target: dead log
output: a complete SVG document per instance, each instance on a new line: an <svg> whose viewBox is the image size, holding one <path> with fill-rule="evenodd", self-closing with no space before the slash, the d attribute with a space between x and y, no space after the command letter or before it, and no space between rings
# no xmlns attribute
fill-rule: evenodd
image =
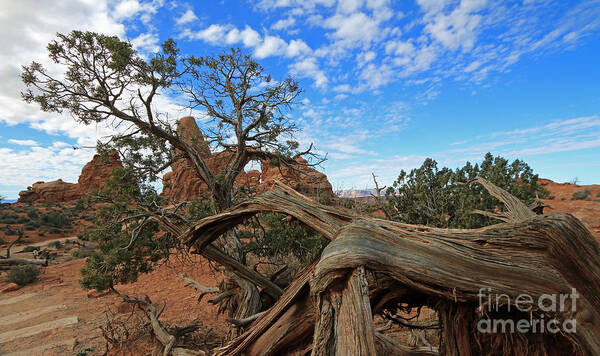
<svg viewBox="0 0 600 356"><path fill-rule="evenodd" d="M180 275L178 275L178 277L189 283L186 285L194 287L194 289L201 292L197 299L199 303L200 302L206 294L211 294L220 292L219 288L215 287L207 287L190 278Z"/></svg>
<svg viewBox="0 0 600 356"><path fill-rule="evenodd" d="M150 318L150 324L156 339L164 346L162 356L204 356L205 352L198 350L193 350L181 347L176 347L177 336L172 334L160 323L159 318L162 311L160 313L154 304L147 300L132 298L119 292L115 289L111 288L112 291L126 302L143 306L149 309L148 317ZM181 329L189 332L196 330L200 325L194 324Z"/></svg>
<svg viewBox="0 0 600 356"><path fill-rule="evenodd" d="M265 211L287 213L331 240L316 263L308 267L288 288L275 305L253 323L248 331L217 351L219 355L295 354L299 350L316 354L335 354L342 351L370 354L393 348L396 355L404 351L378 336L369 318L373 312L367 300L377 305L390 290L364 294L363 271L377 271L377 275L392 279L410 294L423 296L422 304L436 301L442 329L440 355L490 354L561 355L566 353L578 355L600 355L600 246L580 221L568 214L537 215L531 209L508 193L481 179L476 180L507 206L501 216L505 223L478 229L442 229L399 223L367 217L352 217L303 197L286 187L271 191L221 214L204 219L183 235L187 243L202 249L211 244L220 234L253 215ZM544 295L570 294L574 289L578 294L575 312L550 313L534 305L529 315L552 317L562 320L573 318L577 323L577 334L530 335L482 334L476 330L474 323L480 317L477 306L482 288L515 299L521 294L526 294L537 300ZM384 304L403 300L405 294L390 295ZM294 340L285 337L293 326L297 331ZM351 315L344 317L340 312L342 306ZM312 323L301 315L314 315ZM299 319L303 325L294 324ZM513 318L521 316L506 314Z"/></svg>

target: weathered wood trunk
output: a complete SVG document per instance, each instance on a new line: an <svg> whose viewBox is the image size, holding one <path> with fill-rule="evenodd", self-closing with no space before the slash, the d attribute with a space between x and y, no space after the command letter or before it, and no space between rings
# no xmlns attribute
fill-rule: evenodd
<svg viewBox="0 0 600 356"><path fill-rule="evenodd" d="M580 221L568 214L537 215L510 194L479 178L478 181L506 205L508 211L495 214L507 222L479 229L465 230L450 230L404 224L367 217L354 217L317 203L284 186L242 204L226 212L202 220L182 237L189 246L201 250L209 246L219 235L253 215L265 211L281 212L291 215L331 240L317 261L302 272L274 305L256 320L245 333L217 351L218 355L270 355L274 354L357 355L387 354L398 355L440 354L445 355L531 355L552 354L600 355L600 247ZM411 306L419 303L438 309L440 329L440 349L410 348L374 330L373 314L410 299ZM576 333L484 333L477 329L477 322L488 317L517 321L525 317L576 321ZM482 290L514 299L525 293L537 302L546 295L567 295L576 290L577 296L574 310L550 311L542 304L527 303L532 309L525 313L506 310L504 303L498 310L487 312L482 304Z"/></svg>

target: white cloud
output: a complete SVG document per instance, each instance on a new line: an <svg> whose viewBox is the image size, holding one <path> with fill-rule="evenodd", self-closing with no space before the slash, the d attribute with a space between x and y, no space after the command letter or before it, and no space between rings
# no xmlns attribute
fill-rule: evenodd
<svg viewBox="0 0 600 356"><path fill-rule="evenodd" d="M80 173L82 166L92 158L94 151L83 149L75 150L70 147L58 147L53 145L48 147L41 147L37 146L19 150L15 150L8 148L0 148L0 159L3 163L3 168L0 174L0 179L3 187L14 187L14 190L9 190L0 192L3 195L9 193L12 198L16 198L16 191L21 190L25 190L27 186L37 181L48 181L55 180L60 178L68 182L76 182ZM24 164L24 162L35 162L35 164Z"/></svg>
<svg viewBox="0 0 600 356"><path fill-rule="evenodd" d="M271 29L276 30L283 30L291 27L295 25L296 21L294 17L289 16L289 17L282 19L281 19L274 23L271 27Z"/></svg>
<svg viewBox="0 0 600 356"><path fill-rule="evenodd" d="M19 78L20 66L35 61L43 64L52 74L56 74L59 70L48 58L46 52L46 46L55 36L56 32L67 33L74 29L89 30L107 34L112 34L124 36L125 27L113 19L110 8L105 1L95 1L79 0L55 2L26 0L14 2L9 6L4 6L0 14L0 30L3 34L0 38L0 72L0 122L12 125L20 123L29 124L42 124L58 115L41 112L37 106L24 103L20 96L20 92L25 89ZM71 120L71 125L69 130L77 125Z"/></svg>
<svg viewBox="0 0 600 356"><path fill-rule="evenodd" d="M337 14L326 19L322 25L326 28L332 29L335 31L330 35L335 39L341 41L345 44L350 45L357 43L369 43L380 38L385 31L379 27L379 23L374 19L361 12L356 12L351 14Z"/></svg>
<svg viewBox="0 0 600 356"><path fill-rule="evenodd" d="M290 65L290 71L292 74L302 78L310 78L314 80L315 86L320 87L324 87L328 84L328 79L323 70L320 69L317 61L315 57L310 57L303 60L294 63Z"/></svg>
<svg viewBox="0 0 600 356"><path fill-rule="evenodd" d="M28 140L9 139L8 142L14 144L22 146L37 146L38 144L36 141L28 139Z"/></svg>
<svg viewBox="0 0 600 356"><path fill-rule="evenodd" d="M147 24L158 11L158 10L163 4L163 0L157 0L141 2L138 0L123 0L117 2L114 6L111 15L116 21L120 21L129 20L135 17L139 19L144 23Z"/></svg>
<svg viewBox="0 0 600 356"><path fill-rule="evenodd" d="M247 25L242 31L231 25L225 25L213 24L202 30L196 31L184 30L181 34L182 37L194 40L201 40L214 45L233 45L241 43L245 47L254 49L254 56L260 59L275 56L296 57L301 55L310 54L313 50L301 39L295 39L288 42L277 36L267 34L263 37L256 31Z"/></svg>
<svg viewBox="0 0 600 356"><path fill-rule="evenodd" d="M131 40L131 44L139 51L142 53L155 53L160 50L159 41L159 36L155 33L143 33Z"/></svg>
<svg viewBox="0 0 600 356"><path fill-rule="evenodd" d="M193 11L194 10L189 9L184 13L180 17L176 19L176 24L179 25L183 25L198 20L198 18Z"/></svg>

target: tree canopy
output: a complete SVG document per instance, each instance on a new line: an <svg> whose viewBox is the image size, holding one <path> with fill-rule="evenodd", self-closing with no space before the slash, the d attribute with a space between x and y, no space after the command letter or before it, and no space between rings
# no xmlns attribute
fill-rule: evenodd
<svg viewBox="0 0 600 356"><path fill-rule="evenodd" d="M462 167L453 170L446 167L438 168L437 161L427 158L420 167L413 169L409 172L402 170L392 186L386 191L387 211L396 220L407 223L449 228L475 228L497 223L496 219L472 213L477 210L484 211L494 211L502 208L494 197L489 194L479 185L466 184L477 177L482 177L530 205L537 197L544 198L549 193L538 184L538 178L529 165L518 159L511 163L504 158L487 153L481 163L472 164L468 162Z"/></svg>
<svg viewBox="0 0 600 356"><path fill-rule="evenodd" d="M25 101L38 103L42 110L50 112L68 112L78 121L85 124L104 122L119 132L102 143L119 150L127 167L135 170L141 180L155 180L174 161L183 158L188 159L199 177L207 184L218 209L228 208L233 202L233 185L237 176L250 160L264 160L279 164L295 165L300 164L295 158L302 156L316 159L315 165L321 161L313 152L312 145L302 151L294 137L297 127L285 116L302 91L294 79L273 80L256 61L235 49L216 56L181 56L175 42L170 39L163 43L160 51L146 60L127 42L116 37L89 32L73 31L68 34L59 34L47 47L49 58L65 72L56 76L36 62L23 67L21 78L28 88L22 94ZM157 96L168 95L185 104L188 111L200 117L204 144L216 150L228 152L221 158L226 161L218 172L211 171L202 154L203 147L184 139L176 130L176 120L158 107Z"/></svg>

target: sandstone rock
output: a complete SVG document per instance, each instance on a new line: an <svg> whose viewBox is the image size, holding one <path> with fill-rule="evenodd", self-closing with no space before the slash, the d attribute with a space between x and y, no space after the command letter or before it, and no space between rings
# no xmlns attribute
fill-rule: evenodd
<svg viewBox="0 0 600 356"><path fill-rule="evenodd" d="M10 283L0 290L0 293L5 293L18 290L22 287L21 286L15 283Z"/></svg>
<svg viewBox="0 0 600 356"><path fill-rule="evenodd" d="M76 200L86 196L90 192L95 189L101 189L104 185L106 179L112 177L113 170L122 166L117 151L112 151L105 157L96 154L83 168L77 184L65 182L60 179L49 182L36 182L26 190L19 193L19 202L63 202Z"/></svg>
<svg viewBox="0 0 600 356"><path fill-rule="evenodd" d="M266 162L260 162L261 170L251 170L247 172L240 172L235 183L236 187L244 186L253 192L262 192L272 189L274 179L278 180L305 194L314 196L324 194L333 195L332 187L324 174L304 165L306 161L300 157L296 169L285 167L275 167ZM198 176L189 161L182 159L171 165L172 171L163 176L163 190L162 195L166 198L176 201L181 201L197 199L208 194L208 187ZM219 172L228 161L231 153L227 152L211 153L209 148L206 144L203 136L194 119L190 117L180 119L178 126L178 134L188 142L196 147L201 154L212 173Z"/></svg>

